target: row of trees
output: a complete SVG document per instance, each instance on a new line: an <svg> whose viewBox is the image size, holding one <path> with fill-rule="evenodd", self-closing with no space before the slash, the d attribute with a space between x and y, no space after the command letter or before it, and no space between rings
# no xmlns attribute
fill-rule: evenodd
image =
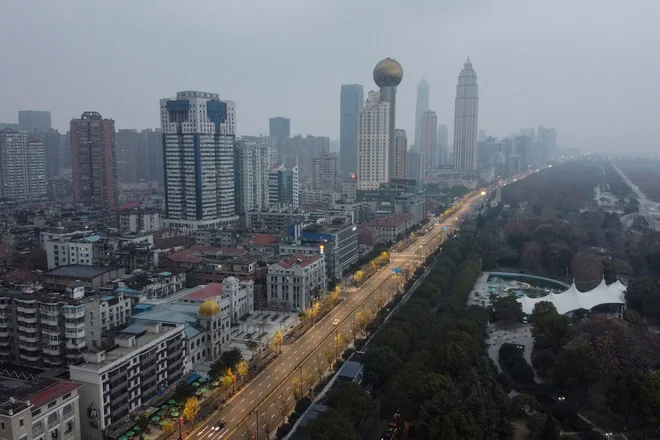
<svg viewBox="0 0 660 440"><path fill-rule="evenodd" d="M357 286L361 285L367 280L371 277L381 268L385 266L390 263L390 258L388 252L384 251L372 260L365 264L358 270L354 273L353 278L354 281Z"/></svg>
<svg viewBox="0 0 660 440"><path fill-rule="evenodd" d="M365 379L382 392L380 417L389 420L398 411L400 421L411 426L407 434L409 438L432 439L461 439L470 438L511 439L513 432L509 419L509 401L495 380L495 375L483 348L488 316L480 307L466 307L465 303L473 285L480 272L480 263L486 259L491 245L496 240L485 226L474 233L462 233L444 245L442 254L432 272L411 298L381 330L365 358Z"/></svg>

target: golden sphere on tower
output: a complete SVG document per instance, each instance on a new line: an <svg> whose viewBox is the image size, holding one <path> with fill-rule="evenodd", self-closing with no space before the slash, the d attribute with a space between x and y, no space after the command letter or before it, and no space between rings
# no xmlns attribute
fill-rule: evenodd
<svg viewBox="0 0 660 440"><path fill-rule="evenodd" d="M375 67L373 73L373 77L376 84L380 87L388 87L397 86L401 83L403 76L403 70L401 64L397 61L389 57L380 61Z"/></svg>
<svg viewBox="0 0 660 440"><path fill-rule="evenodd" d="M204 316L213 316L220 313L220 306L216 300L209 299L202 303L199 309L199 315Z"/></svg>

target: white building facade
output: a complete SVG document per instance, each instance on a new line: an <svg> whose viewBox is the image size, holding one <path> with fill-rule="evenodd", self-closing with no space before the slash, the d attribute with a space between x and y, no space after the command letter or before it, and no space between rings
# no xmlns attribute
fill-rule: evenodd
<svg viewBox="0 0 660 440"><path fill-rule="evenodd" d="M478 91L477 76L468 57L458 78L458 82L455 103L454 143L453 152L454 169L459 170L476 170L477 166L477 146L478 124Z"/></svg>
<svg viewBox="0 0 660 440"><path fill-rule="evenodd" d="M326 285L326 272L324 255L313 255L293 254L268 267L267 295L268 303L271 308L282 310L304 311L311 305L315 290L322 294Z"/></svg>
<svg viewBox="0 0 660 440"><path fill-rule="evenodd" d="M365 106L358 111L358 155L357 190L378 190L380 183L389 181L389 166L391 137L390 132L390 111L391 101L381 101L380 92L370 91Z"/></svg>
<svg viewBox="0 0 660 440"><path fill-rule="evenodd" d="M5 199L21 201L39 199L46 196L46 181L45 166L44 145L42 141L36 138L28 136L27 132L20 132L10 129L0 130L0 196Z"/></svg>
<svg viewBox="0 0 660 440"><path fill-rule="evenodd" d="M297 210L299 207L299 171L297 165L291 166L286 166L280 164L271 168L268 179L268 195L270 206L279 209Z"/></svg>
<svg viewBox="0 0 660 440"><path fill-rule="evenodd" d="M236 140L234 144L236 210L238 214L243 214L248 211L253 211L269 208L269 193L268 189L271 155L271 151L269 143L243 140Z"/></svg>
<svg viewBox="0 0 660 440"><path fill-rule="evenodd" d="M161 123L163 136L165 171L165 226L169 227L194 229L215 227L235 222L238 218L235 213L234 192L234 140L236 123L235 104L231 101L220 100L219 94L195 91L178 92L175 99L160 99Z"/></svg>
<svg viewBox="0 0 660 440"><path fill-rule="evenodd" d="M434 111L429 110L423 113L421 124L421 135L420 146L425 158L424 169L435 169L437 165L436 161L437 157L436 147L437 149L437 117Z"/></svg>

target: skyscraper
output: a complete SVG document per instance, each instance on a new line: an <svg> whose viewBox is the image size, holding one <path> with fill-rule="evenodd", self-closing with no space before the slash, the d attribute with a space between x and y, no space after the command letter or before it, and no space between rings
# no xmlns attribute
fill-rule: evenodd
<svg viewBox="0 0 660 440"><path fill-rule="evenodd" d="M296 165L292 166L286 166L282 164L273 166L269 173L268 189L269 195L268 195L270 205L279 209L297 210L299 206L299 189L298 168Z"/></svg>
<svg viewBox="0 0 660 440"><path fill-rule="evenodd" d="M478 119L478 87L476 74L468 57L464 66L459 75L455 103L454 145L453 152L454 169L458 170L476 170L477 164L477 153L476 149L477 145Z"/></svg>
<svg viewBox="0 0 660 440"><path fill-rule="evenodd" d="M341 86L340 105L340 168L343 173L355 173L357 170L357 154L358 132L358 115L359 111L364 105L364 97L363 86L359 84L346 84Z"/></svg>
<svg viewBox="0 0 660 440"><path fill-rule="evenodd" d="M235 215L234 190L234 142L236 122L234 101L221 101L218 94L196 91L179 91L174 99L165 98L160 100L160 105L163 140L165 171L165 224L170 227L187 228L193 229L215 227L233 222L239 218Z"/></svg>
<svg viewBox="0 0 660 440"><path fill-rule="evenodd" d="M544 128L543 126L539 126L537 133L537 142L538 142L544 145L548 155L552 156L556 154L557 146L557 134L555 128Z"/></svg>
<svg viewBox="0 0 660 440"><path fill-rule="evenodd" d="M448 163L447 159L448 149L448 129L447 125L439 124L437 132L437 139L436 139L438 147L437 148L438 155L436 164L440 165L447 165Z"/></svg>
<svg viewBox="0 0 660 440"><path fill-rule="evenodd" d="M395 173L391 178L405 178L406 174L407 152L407 140L406 131L403 129L395 129L395 155L396 159L395 166Z"/></svg>
<svg viewBox="0 0 660 440"><path fill-rule="evenodd" d="M415 149L410 149L407 154L406 173L406 178L418 180L419 183L423 180L424 160L424 153L419 150Z"/></svg>
<svg viewBox="0 0 660 440"><path fill-rule="evenodd" d="M7 200L22 201L39 199L46 196L46 185L44 147L43 143L40 139L29 136L27 132L7 128L0 131L0 197Z"/></svg>
<svg viewBox="0 0 660 440"><path fill-rule="evenodd" d="M313 158L312 187L314 191L339 192L341 191L339 176L339 158L326 155L322 157Z"/></svg>
<svg viewBox="0 0 660 440"><path fill-rule="evenodd" d="M278 116L269 119L269 133L271 138L278 139L282 139L290 137L290 119Z"/></svg>
<svg viewBox="0 0 660 440"><path fill-rule="evenodd" d="M430 110L424 112L422 119L420 146L420 150L423 152L426 159L424 166L424 170L431 170L437 167L436 158L437 160L437 154L436 150L437 146L437 117L435 112Z"/></svg>
<svg viewBox="0 0 660 440"><path fill-rule="evenodd" d="M19 126L20 130L26 131L30 134L34 132L47 132L52 128L51 121L51 113L48 111L25 110L18 112Z"/></svg>
<svg viewBox="0 0 660 440"><path fill-rule="evenodd" d="M357 190L375 190L379 188L380 183L387 182L389 174L390 128L390 111L391 101L381 101L380 92L370 91L365 106L359 110L358 125L358 134Z"/></svg>
<svg viewBox="0 0 660 440"><path fill-rule="evenodd" d="M70 134L74 196L76 202L104 209L116 210L118 205L115 139L115 124L113 119L103 119L99 113L89 111L83 113L80 119L72 119L70 123Z"/></svg>
<svg viewBox="0 0 660 440"><path fill-rule="evenodd" d="M269 200L268 187L270 167L270 137L263 137L261 142L253 140L236 140L234 144L234 160L236 204L236 212L243 215L245 212L265 209L269 208Z"/></svg>
<svg viewBox="0 0 660 440"><path fill-rule="evenodd" d="M414 144L416 149L420 149L422 134L422 120L424 113L429 110L429 94L430 88L428 83L422 78L420 82L417 85L417 95L415 119L415 133Z"/></svg>
<svg viewBox="0 0 660 440"><path fill-rule="evenodd" d="M375 67L373 73L374 82L380 87L380 100L384 102L389 102L389 122L388 169L387 176L385 181L389 181L395 174L396 160L395 136L396 118L396 98L397 86L401 83L403 76L403 70L401 64L397 61L388 57L380 61Z"/></svg>

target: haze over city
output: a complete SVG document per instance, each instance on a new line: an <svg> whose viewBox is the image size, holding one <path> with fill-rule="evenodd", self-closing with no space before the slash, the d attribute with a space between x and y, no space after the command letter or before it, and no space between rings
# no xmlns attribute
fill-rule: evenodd
<svg viewBox="0 0 660 440"><path fill-rule="evenodd" d="M512 0L458 2L423 0L411 2L368 0L358 2L285 0L276 3L261 1L222 2L200 1L184 5L175 1L106 3L64 2L7 2L3 9L5 17L22 17L6 21L0 31L0 46L7 57L3 71L5 85L0 92L0 121L15 122L17 109L40 109L52 111L54 127L65 132L71 119L90 109L115 120L118 128L159 127L158 99L180 90L208 90L237 103L237 135L268 133L268 118L279 115L291 119L291 132L339 138L339 85L359 82L366 90L377 89L370 75L376 62L389 55L403 65L404 79L398 88L397 127L414 133L416 85L423 76L431 85L430 107L438 114L438 122L452 127L456 79L468 55L479 77L480 110L478 127L497 137L528 127L548 126L558 128L558 144L593 152L655 153L658 130L655 124L660 93L651 83L660 73L660 61L653 55L660 41L656 23L660 4L649 0L634 2L634 6L612 1L555 2L545 3Z"/></svg>

